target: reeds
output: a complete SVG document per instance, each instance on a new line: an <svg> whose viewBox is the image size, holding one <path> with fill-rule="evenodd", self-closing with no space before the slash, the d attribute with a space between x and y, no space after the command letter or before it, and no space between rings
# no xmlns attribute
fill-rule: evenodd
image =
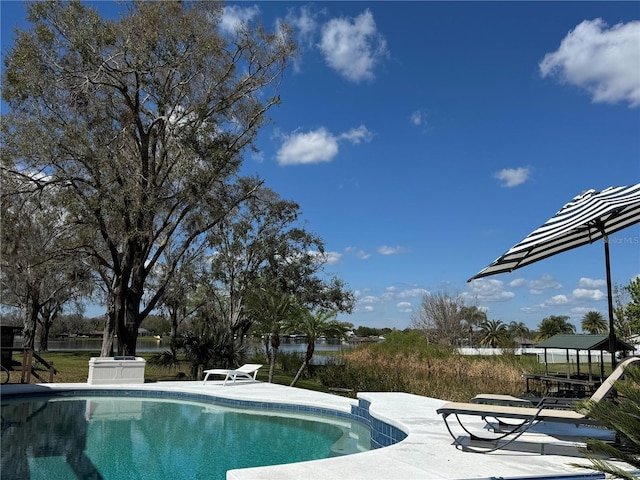
<svg viewBox="0 0 640 480"><path fill-rule="evenodd" d="M364 391L398 391L453 401L467 401L479 393L494 393L522 395L525 389L525 383L521 372L535 370L536 366L535 358L518 357L512 354L497 355L492 357L476 357L459 355L455 349L439 347L410 345L406 348L381 344L357 349L342 356L340 364L329 365L319 373L320 380L327 386L349 388L355 392Z"/></svg>

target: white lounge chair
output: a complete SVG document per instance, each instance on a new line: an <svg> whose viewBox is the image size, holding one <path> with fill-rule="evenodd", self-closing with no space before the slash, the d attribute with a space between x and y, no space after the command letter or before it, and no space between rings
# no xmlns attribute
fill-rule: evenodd
<svg viewBox="0 0 640 480"><path fill-rule="evenodd" d="M210 376L215 375L225 376L223 386L226 386L228 380L232 380L234 384L237 378L244 378L255 382L258 371L262 366L261 364L245 364L235 369L212 369L204 371L205 375L203 385L205 384Z"/></svg>
<svg viewBox="0 0 640 480"><path fill-rule="evenodd" d="M450 402L437 409L437 413L442 415L448 430L454 440L456 445L461 446L459 438L453 434L447 420L450 415L454 415L462 428L473 440L499 440L514 435L518 436L528 429L533 424L542 421L567 423L577 425L599 425L599 422L573 410L567 410L555 408L546 408L544 404L537 406L516 406L509 404L509 396L504 396L502 404L474 403L466 403ZM502 433L498 438L484 438L470 432L463 424L459 415L479 416L486 421L490 418L497 419L515 419L522 423L515 425L509 425L510 430ZM620 363L612 373L594 393L590 398L591 401L597 402L607 397L614 389L614 383L622 378L626 368L633 363L640 362L640 357L629 357Z"/></svg>

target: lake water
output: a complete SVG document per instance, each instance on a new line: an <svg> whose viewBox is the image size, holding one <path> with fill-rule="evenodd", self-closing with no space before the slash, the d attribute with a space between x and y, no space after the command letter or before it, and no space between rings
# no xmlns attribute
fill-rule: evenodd
<svg viewBox="0 0 640 480"><path fill-rule="evenodd" d="M53 339L49 340L49 351L101 351L102 338L69 338L67 339ZM137 352L161 352L169 349L169 338L156 340L150 337L138 338L136 349ZM306 341L298 338L285 338L281 339L280 352L285 353L305 353L307 346ZM350 348L350 345L345 345L337 340L320 340L315 344L316 352L338 352ZM264 352L264 345L256 342L252 342L249 347L250 352L256 350ZM14 342L16 347L21 347L21 340L16 338Z"/></svg>

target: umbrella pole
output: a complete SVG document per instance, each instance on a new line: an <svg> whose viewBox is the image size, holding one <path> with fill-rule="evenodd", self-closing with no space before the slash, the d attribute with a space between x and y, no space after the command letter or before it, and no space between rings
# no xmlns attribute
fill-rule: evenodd
<svg viewBox="0 0 640 480"><path fill-rule="evenodd" d="M609 351L611 355L611 359L612 369L615 369L616 363L615 355L616 351L616 345L617 343L614 328L614 321L613 306L612 291L610 265L609 244L608 235L604 235L603 238L604 242L607 290L609 321Z"/></svg>

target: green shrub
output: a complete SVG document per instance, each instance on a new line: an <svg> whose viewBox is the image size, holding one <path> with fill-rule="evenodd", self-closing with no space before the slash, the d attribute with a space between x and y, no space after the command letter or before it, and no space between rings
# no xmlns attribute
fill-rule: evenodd
<svg viewBox="0 0 640 480"><path fill-rule="evenodd" d="M420 358L445 358L450 356L456 352L454 347L438 345L428 341L426 337L421 333L417 331L410 331L406 332L398 331L394 331L385 336L385 341L375 344L365 345L364 348L369 348L374 352L378 352L382 354L413 356Z"/></svg>
<svg viewBox="0 0 640 480"><path fill-rule="evenodd" d="M282 373L289 375L295 375L301 365L303 361L303 353L290 352L282 353L284 352L279 352L276 358L277 366L279 366Z"/></svg>

